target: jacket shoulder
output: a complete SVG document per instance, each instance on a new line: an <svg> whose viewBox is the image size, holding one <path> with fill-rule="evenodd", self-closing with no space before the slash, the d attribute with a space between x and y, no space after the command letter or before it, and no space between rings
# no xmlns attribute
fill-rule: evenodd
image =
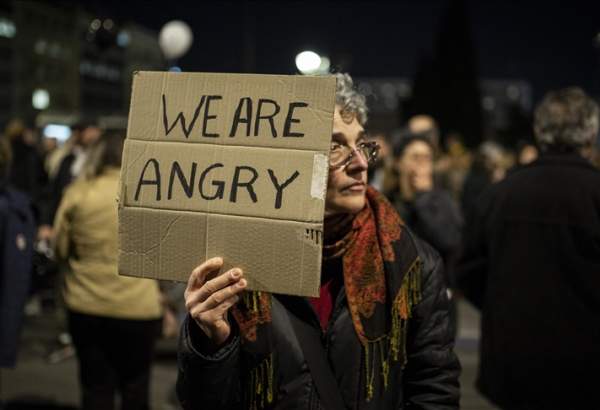
<svg viewBox="0 0 600 410"><path fill-rule="evenodd" d="M423 266L423 274L427 276L437 268L443 265L443 261L439 252L430 245L424 240L419 237L407 227L403 226L405 232L416 248L417 254L421 261Z"/></svg>

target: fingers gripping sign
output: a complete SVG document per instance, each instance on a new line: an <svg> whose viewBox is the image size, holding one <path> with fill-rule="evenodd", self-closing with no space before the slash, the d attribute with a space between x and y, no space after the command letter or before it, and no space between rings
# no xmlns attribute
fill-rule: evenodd
<svg viewBox="0 0 600 410"><path fill-rule="evenodd" d="M194 269L191 274L184 294L185 298L186 308L192 317L201 329L217 346L223 344L230 335L231 329L227 316L228 311L239 299L239 293L245 289L247 282L243 277L243 272L238 268L234 268L223 273L219 273L223 265L223 258L217 257L208 260Z"/></svg>

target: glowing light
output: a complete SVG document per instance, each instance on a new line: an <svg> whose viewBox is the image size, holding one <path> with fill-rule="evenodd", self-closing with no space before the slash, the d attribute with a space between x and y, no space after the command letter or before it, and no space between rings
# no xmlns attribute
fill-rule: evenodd
<svg viewBox="0 0 600 410"><path fill-rule="evenodd" d="M507 88L507 94L508 98L514 101L519 99L520 97L520 90L518 86L514 85L509 85Z"/></svg>
<svg viewBox="0 0 600 410"><path fill-rule="evenodd" d="M313 74L318 72L322 62L322 58L316 53L312 51L303 51L296 56L295 62L298 69L302 74Z"/></svg>
<svg viewBox="0 0 600 410"><path fill-rule="evenodd" d="M47 90L43 89L35 89L32 95L32 106L36 109L43 110L49 107L50 101L50 96Z"/></svg>
<svg viewBox="0 0 600 410"><path fill-rule="evenodd" d="M0 18L0 37L12 38L15 37L16 33L16 27L14 23L8 19Z"/></svg>
<svg viewBox="0 0 600 410"><path fill-rule="evenodd" d="M43 129L43 135L48 138L56 138L60 143L65 142L69 138L71 134L71 130L69 126L64 125L60 124L47 124Z"/></svg>
<svg viewBox="0 0 600 410"><path fill-rule="evenodd" d="M99 19L95 19L91 22L90 27L90 28L94 31L98 30L101 26L101 21Z"/></svg>
<svg viewBox="0 0 600 410"><path fill-rule="evenodd" d="M496 105L494 98L490 96L485 96L482 101L483 108L487 111L492 111L495 109Z"/></svg>
<svg viewBox="0 0 600 410"><path fill-rule="evenodd" d="M117 44L121 47L127 47L130 43L130 36L128 32L126 31L120 31L117 36Z"/></svg>
<svg viewBox="0 0 600 410"><path fill-rule="evenodd" d="M112 30L113 26L114 28L114 24L113 20L109 19L105 19L107 20L104 20L103 25L104 29L108 31Z"/></svg>

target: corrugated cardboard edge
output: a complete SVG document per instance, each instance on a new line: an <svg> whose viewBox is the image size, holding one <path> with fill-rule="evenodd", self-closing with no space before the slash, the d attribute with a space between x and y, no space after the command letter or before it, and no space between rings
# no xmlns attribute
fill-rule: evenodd
<svg viewBox="0 0 600 410"><path fill-rule="evenodd" d="M119 234L121 246L119 252L119 270L122 275L172 280L186 282L192 270L203 261L215 256L223 256L225 263L224 269L239 267L243 269L249 284L249 289L304 296L318 296L320 281L319 271L321 262L322 224L273 220L269 219L207 214L196 212L156 210L145 208L124 207L119 212ZM248 244L265 243L264 248L259 252L251 252ZM261 272L261 280L256 279L255 272ZM273 272L268 275L263 274L268 271Z"/></svg>

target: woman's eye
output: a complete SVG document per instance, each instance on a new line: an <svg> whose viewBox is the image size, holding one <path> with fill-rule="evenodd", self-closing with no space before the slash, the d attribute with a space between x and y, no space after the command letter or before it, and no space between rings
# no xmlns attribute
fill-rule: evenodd
<svg viewBox="0 0 600 410"><path fill-rule="evenodd" d="M339 144L332 144L330 150L333 151L339 150L341 147L341 145Z"/></svg>

